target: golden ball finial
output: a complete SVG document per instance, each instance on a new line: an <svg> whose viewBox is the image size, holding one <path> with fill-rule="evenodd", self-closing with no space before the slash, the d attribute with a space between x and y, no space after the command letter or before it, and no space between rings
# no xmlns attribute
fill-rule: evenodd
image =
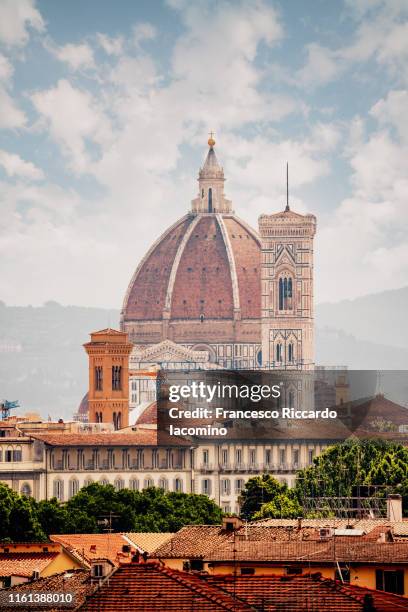
<svg viewBox="0 0 408 612"><path fill-rule="evenodd" d="M213 131L212 133L211 131L209 135L211 137L208 140L208 144L211 148L215 145L215 141L213 137L214 135Z"/></svg>

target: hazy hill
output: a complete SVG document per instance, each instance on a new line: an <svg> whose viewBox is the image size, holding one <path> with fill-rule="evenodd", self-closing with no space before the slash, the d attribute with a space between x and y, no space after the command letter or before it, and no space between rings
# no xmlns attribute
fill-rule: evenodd
<svg viewBox="0 0 408 612"><path fill-rule="evenodd" d="M46 416L70 418L80 402L88 384L87 357L82 345L88 341L90 332L110 326L117 327L119 323L119 310L111 310L73 306L65 307L51 301L41 307L10 307L0 303L0 397L11 400L18 399L24 411L35 410ZM408 288L382 293L336 304L322 304L316 308L316 362L323 365L346 365L355 369L408 369L408 327L405 322L405 314L408 310Z"/></svg>
<svg viewBox="0 0 408 612"><path fill-rule="evenodd" d="M407 323L408 303L408 286L400 289L387 291L362 297L352 300L346 300L335 303L322 303L316 307L316 323L318 327L329 327L343 330L359 339L370 341L375 343L408 348L408 327Z"/></svg>
<svg viewBox="0 0 408 612"><path fill-rule="evenodd" d="M54 302L49 302L41 307L8 307L0 303L0 397L11 400L18 399L23 409L39 411L46 416L50 413L53 417L70 417L77 408L79 402L88 386L87 357L82 345L89 340L89 332L110 326L117 327L119 323L119 310L110 310L72 306L64 307Z"/></svg>

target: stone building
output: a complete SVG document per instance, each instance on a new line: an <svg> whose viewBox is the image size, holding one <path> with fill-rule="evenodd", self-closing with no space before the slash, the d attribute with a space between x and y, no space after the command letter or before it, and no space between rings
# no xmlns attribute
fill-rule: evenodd
<svg viewBox="0 0 408 612"><path fill-rule="evenodd" d="M157 345L164 341L171 341L193 351L207 351L210 361L224 368L285 367L313 367L313 240L316 224L315 216L293 213L288 206L281 213L261 216L259 222L260 234L235 214L232 204L224 195L225 176L214 151L215 142L211 137L205 163L199 172L197 196L192 202L190 211L173 225L156 241L137 267L125 296L121 317L121 328L129 334L129 339L139 348Z"/></svg>

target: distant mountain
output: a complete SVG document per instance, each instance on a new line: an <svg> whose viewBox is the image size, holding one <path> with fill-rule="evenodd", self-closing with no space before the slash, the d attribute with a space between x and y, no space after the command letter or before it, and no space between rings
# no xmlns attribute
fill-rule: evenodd
<svg viewBox="0 0 408 612"><path fill-rule="evenodd" d="M335 303L323 303L316 306L315 313L317 327L322 328L326 327L340 329L360 340L365 340L370 342L408 349L408 327L407 323L408 303L408 286L400 289L381 292L351 300L346 300Z"/></svg>
<svg viewBox="0 0 408 612"><path fill-rule="evenodd" d="M0 302L0 398L20 401L22 411L37 411L46 417L49 413L54 418L71 418L88 386L87 357L82 345L88 341L90 332L110 326L118 328L120 311L74 306L63 306L51 301L40 307L9 307ZM388 292L337 304L323 304L317 307L316 362L322 365L346 365L355 369L408 369L408 327L404 321L408 303L408 289Z"/></svg>
<svg viewBox="0 0 408 612"><path fill-rule="evenodd" d="M88 374L87 357L82 345L89 340L89 333L108 326L117 327L119 323L119 311L94 308L71 306L64 307L54 302L49 302L41 307L10 307L0 303L0 398L20 401L22 411L36 411L46 416L50 414L54 418L71 418L88 387Z"/></svg>

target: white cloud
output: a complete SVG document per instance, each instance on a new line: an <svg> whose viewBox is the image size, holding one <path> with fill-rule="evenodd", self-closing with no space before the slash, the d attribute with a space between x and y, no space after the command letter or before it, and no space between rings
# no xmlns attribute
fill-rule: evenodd
<svg viewBox="0 0 408 612"><path fill-rule="evenodd" d="M336 80L346 70L351 69L354 65L373 60L382 68L402 83L408 83L408 3L404 0L346 0L348 5L358 25L351 42L332 49L313 42L306 46L307 56L305 64L297 73L297 77L300 84L306 86L320 86Z"/></svg>
<svg viewBox="0 0 408 612"><path fill-rule="evenodd" d="M37 111L45 120L51 135L61 147L64 154L69 159L70 167L78 173L87 172L88 168L97 152L92 155L87 144L89 142L94 145L102 145L108 143L110 136L110 130L108 121L89 92L74 88L68 80L62 78L54 88L32 94L31 99Z"/></svg>
<svg viewBox="0 0 408 612"><path fill-rule="evenodd" d="M60 47L56 47L48 46L49 50L61 61L67 63L72 70L86 69L94 67L94 57L92 48L87 43L83 43L79 44L70 44Z"/></svg>
<svg viewBox="0 0 408 612"><path fill-rule="evenodd" d="M109 37L108 35L101 33L97 33L97 40L99 44L108 55L120 55L123 50L124 41L122 36L114 37Z"/></svg>
<svg viewBox="0 0 408 612"><path fill-rule="evenodd" d="M408 91L393 91L374 105L369 114L377 121L376 127L372 132L366 131L360 118L351 125L350 138L346 150L352 172L351 182L352 192L340 205L332 216L319 230L317 237L317 279L319 300L335 300L345 297L354 297L408 284L408 253L406 243L408 231L408 168L406 162L408 157L407 122L405 112Z"/></svg>
<svg viewBox="0 0 408 612"><path fill-rule="evenodd" d="M20 177L35 181L43 179L44 177L43 171L31 162L28 162L22 159L19 155L2 150L0 150L0 164L4 169L8 176L13 177Z"/></svg>
<svg viewBox="0 0 408 612"><path fill-rule="evenodd" d="M2 0L0 4L0 42L8 46L21 46L27 44L29 37L29 28L41 32L46 28L42 17L40 13L36 8L36 4L34 0Z"/></svg>
<svg viewBox="0 0 408 612"><path fill-rule="evenodd" d="M18 108L15 102L5 88L0 87L0 129L9 129L20 128L24 126L26 122L26 118L24 112Z"/></svg>
<svg viewBox="0 0 408 612"><path fill-rule="evenodd" d="M337 78L343 68L343 63L338 53L316 43L312 43L306 46L307 57L305 65L296 74L296 78L299 84L310 87L313 86L323 85Z"/></svg>
<svg viewBox="0 0 408 612"><path fill-rule="evenodd" d="M139 23L134 26L133 31L133 41L136 46L139 46L142 42L155 39L157 34L156 28L150 23Z"/></svg>
<svg viewBox="0 0 408 612"><path fill-rule="evenodd" d="M0 55L0 129L9 129L20 128L24 126L26 122L26 118L24 113L18 106L16 102L12 97L9 91L11 87L14 70L13 66L7 57L1 54Z"/></svg>
<svg viewBox="0 0 408 612"><path fill-rule="evenodd" d="M8 58L1 54L0 55L0 81L3 81L8 82L11 78L13 74L14 70L12 65Z"/></svg>

